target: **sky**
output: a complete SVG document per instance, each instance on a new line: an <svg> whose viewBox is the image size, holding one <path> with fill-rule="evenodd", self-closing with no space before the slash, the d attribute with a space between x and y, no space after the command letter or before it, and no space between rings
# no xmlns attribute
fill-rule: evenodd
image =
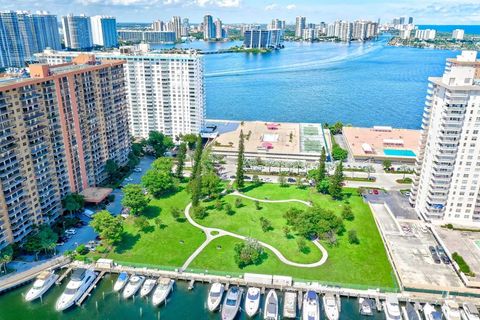
<svg viewBox="0 0 480 320"><path fill-rule="evenodd" d="M412 16L417 24L480 24L480 0L400 0L396 1L378 0L267 0L39 0L0 0L0 10L27 10L31 11L46 10L61 16L69 13L93 15L111 15L116 16L118 22L150 22L157 19L168 20L174 15L178 15L183 18L187 17L193 23L202 21L202 17L207 13L219 18L226 23L267 23L273 18L285 19L289 24L294 21L296 16L302 15L307 17L307 22L316 23L322 21L329 22L339 19L351 20L358 19L370 19L375 21L379 18L386 22L397 16Z"/></svg>

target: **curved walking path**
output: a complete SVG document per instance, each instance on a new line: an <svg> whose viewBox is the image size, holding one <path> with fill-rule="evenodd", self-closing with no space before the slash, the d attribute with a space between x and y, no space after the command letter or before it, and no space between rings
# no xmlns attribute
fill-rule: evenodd
<svg viewBox="0 0 480 320"><path fill-rule="evenodd" d="M247 237L228 231L222 229L206 227L196 222L190 215L190 210L193 203L189 203L184 211L185 216L190 224L202 230L206 235L206 239L190 256L182 266L182 270L185 270L190 264L203 250L212 240L224 236L231 236L245 241ZM317 248L321 251L322 255L321 259L316 262L308 264L297 263L289 260L278 250L274 247L262 241L258 241L259 244L273 252L279 259L283 263L290 266L304 268L311 268L318 267L324 264L328 258L328 252L320 243L317 239L312 241ZM236 196L263 203L281 203L296 202L304 204L311 207L311 203L299 199L283 200L266 200L258 199L242 194L236 191L228 195Z"/></svg>

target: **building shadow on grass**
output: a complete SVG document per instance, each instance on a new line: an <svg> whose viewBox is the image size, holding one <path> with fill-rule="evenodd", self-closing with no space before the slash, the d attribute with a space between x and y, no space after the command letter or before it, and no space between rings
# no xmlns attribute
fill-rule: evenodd
<svg viewBox="0 0 480 320"><path fill-rule="evenodd" d="M263 184L250 184L240 190L239 191L243 193L245 193L255 189L261 186Z"/></svg>
<svg viewBox="0 0 480 320"><path fill-rule="evenodd" d="M125 233L122 238L120 245L117 245L114 250L115 253L122 254L132 249L136 243L140 238L140 235L136 234L137 235L128 234L130 233Z"/></svg>

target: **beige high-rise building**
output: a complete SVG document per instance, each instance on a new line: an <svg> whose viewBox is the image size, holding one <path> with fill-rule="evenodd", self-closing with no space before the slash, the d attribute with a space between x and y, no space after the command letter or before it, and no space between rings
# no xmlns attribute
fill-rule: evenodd
<svg viewBox="0 0 480 320"><path fill-rule="evenodd" d="M97 62L93 56L84 56L76 57L72 63L55 66L41 65L30 65L30 77L15 77L3 79L0 84L0 249L9 243L20 241L28 235L33 226L54 221L61 212L61 199L70 192L80 192L85 188L98 185L106 178L105 165L107 160L111 159L121 166L127 164L130 147L130 139L127 118L127 104L124 79L124 61Z"/></svg>

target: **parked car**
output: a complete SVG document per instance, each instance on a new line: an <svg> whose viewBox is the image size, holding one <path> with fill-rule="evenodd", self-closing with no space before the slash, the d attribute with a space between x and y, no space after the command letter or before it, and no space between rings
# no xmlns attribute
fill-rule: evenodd
<svg viewBox="0 0 480 320"><path fill-rule="evenodd" d="M296 181L296 179L294 178L289 177L287 180L287 182L291 183L295 183Z"/></svg>
<svg viewBox="0 0 480 320"><path fill-rule="evenodd" d="M378 195L379 193L380 192L376 189L374 189L373 192L373 194Z"/></svg>
<svg viewBox="0 0 480 320"><path fill-rule="evenodd" d="M436 247L436 251L437 251L439 255L445 255L445 251L441 245L437 245Z"/></svg>
<svg viewBox="0 0 480 320"><path fill-rule="evenodd" d="M447 265L450 264L450 260L448 256L446 254L442 254L444 255L441 255L441 259L443 262L443 263Z"/></svg>
<svg viewBox="0 0 480 320"><path fill-rule="evenodd" d="M434 253L436 254L432 254L432 257L434 261L436 264L440 264L441 263L441 259L439 258L438 254Z"/></svg>
<svg viewBox="0 0 480 320"><path fill-rule="evenodd" d="M74 235L76 234L76 230L74 228L70 228L70 229L65 230L65 234L70 235Z"/></svg>
<svg viewBox="0 0 480 320"><path fill-rule="evenodd" d="M133 170L135 172L142 172L142 169L138 167Z"/></svg>
<svg viewBox="0 0 480 320"><path fill-rule="evenodd" d="M437 252L434 246L429 246L429 250L432 255L436 255L437 253Z"/></svg>

